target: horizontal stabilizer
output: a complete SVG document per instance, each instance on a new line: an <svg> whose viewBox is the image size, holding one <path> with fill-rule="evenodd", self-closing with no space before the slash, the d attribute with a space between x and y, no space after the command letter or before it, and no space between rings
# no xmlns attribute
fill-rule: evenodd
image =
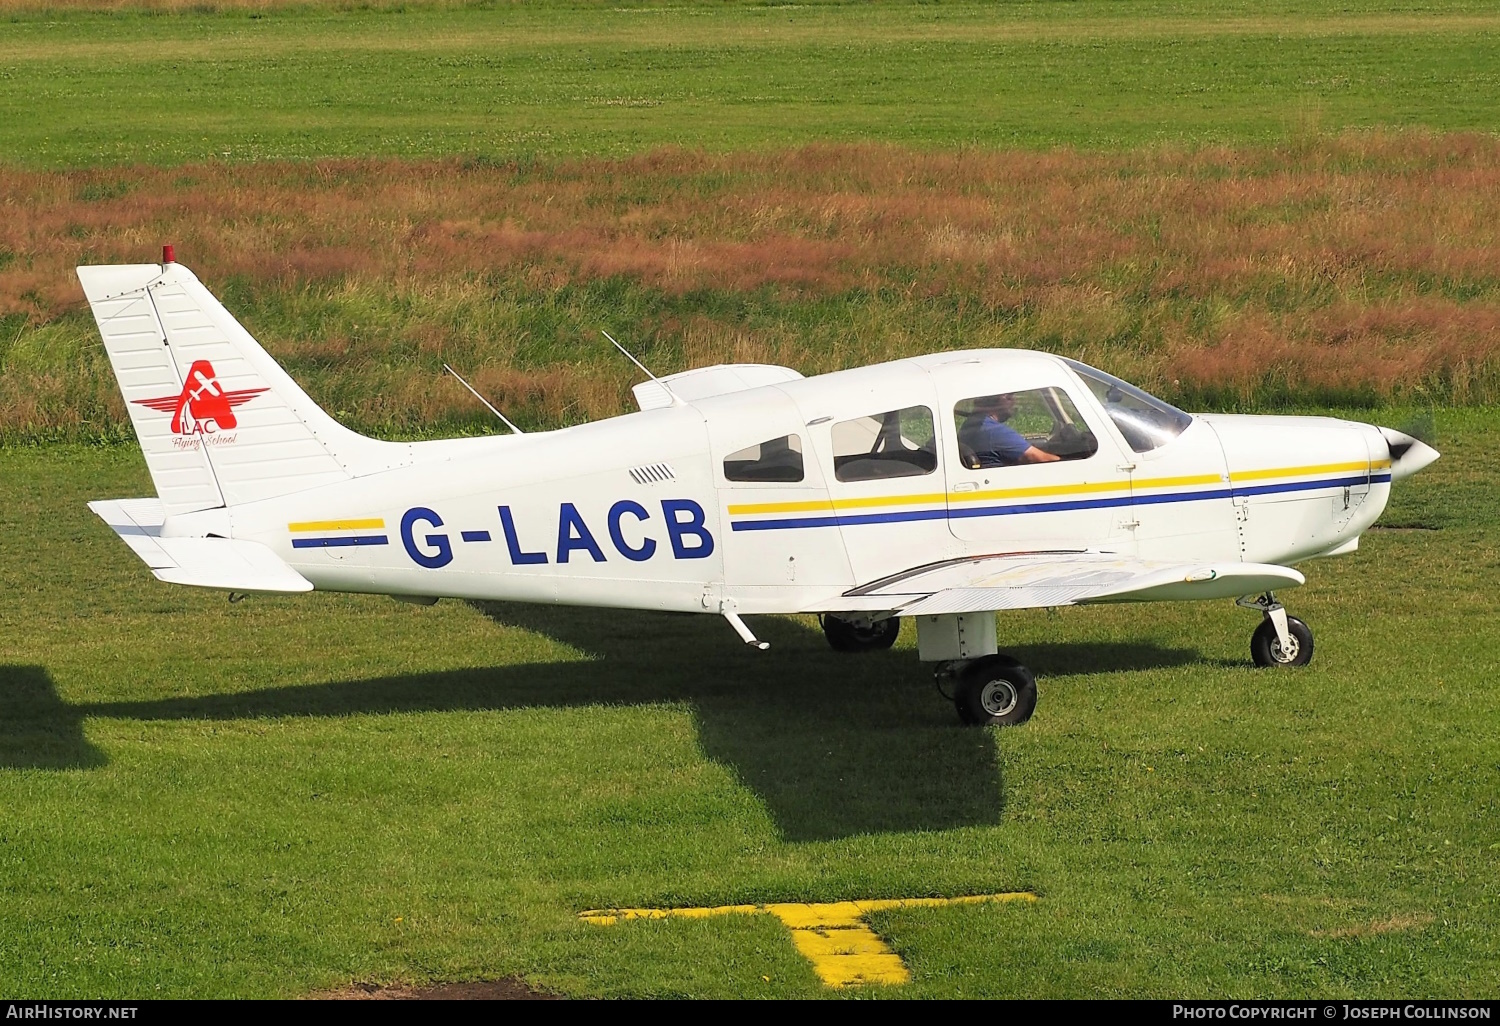
<svg viewBox="0 0 1500 1026"><path fill-rule="evenodd" d="M1126 601L1166 601L1231 598L1300 586L1306 580L1298 570L1280 566L1248 563L1182 564L1138 560L1105 553L1058 552L1009 554L965 559L916 569L858 588L844 597L850 608L882 608L899 611L902 616L950 614Z"/></svg>
<svg viewBox="0 0 1500 1026"><path fill-rule="evenodd" d="M165 517L160 499L99 500L88 504L152 570L154 575L164 582L240 592L295 593L313 591L313 585L265 546L255 542L215 537L161 537L161 530Z"/></svg>

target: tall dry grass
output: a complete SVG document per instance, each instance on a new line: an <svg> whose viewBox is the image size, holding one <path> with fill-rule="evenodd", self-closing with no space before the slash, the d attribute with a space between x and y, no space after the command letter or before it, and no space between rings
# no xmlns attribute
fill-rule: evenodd
<svg viewBox="0 0 1500 1026"><path fill-rule="evenodd" d="M724 360L785 362L808 373L944 347L1018 344L1074 354L1187 401L1216 404L1423 399L1472 403L1500 399L1500 237L1500 140L1479 135L1353 134L1280 146L1123 153L918 152L885 146L828 146L727 157L668 150L628 159L519 164L366 160L49 172L0 171L0 430L11 435L117 431L123 413L96 351L73 268L77 263L153 261L166 241L319 396L357 426L402 432L469 419L473 401L436 375L447 358L542 424L616 412L628 402L629 371L595 343L597 327L618 329L651 352L661 371Z"/></svg>

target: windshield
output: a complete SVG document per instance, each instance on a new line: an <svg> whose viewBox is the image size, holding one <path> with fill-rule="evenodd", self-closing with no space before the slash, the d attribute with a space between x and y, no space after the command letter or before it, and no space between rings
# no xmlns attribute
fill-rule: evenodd
<svg viewBox="0 0 1500 1026"><path fill-rule="evenodd" d="M1193 422L1190 415L1130 384L1109 374L1072 360L1065 360L1093 392L1132 449L1139 453L1150 451L1176 438Z"/></svg>

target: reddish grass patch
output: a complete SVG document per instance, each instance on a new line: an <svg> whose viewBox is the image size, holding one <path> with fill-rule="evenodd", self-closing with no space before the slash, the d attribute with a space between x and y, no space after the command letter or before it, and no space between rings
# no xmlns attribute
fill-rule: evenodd
<svg viewBox="0 0 1500 1026"><path fill-rule="evenodd" d="M738 323L723 303L647 326L687 361L774 359L814 371L946 345L1032 345L1081 355L1174 394L1244 401L1348 396L1493 401L1500 322L1500 140L1477 135L1357 134L1280 146L1104 153L918 152L887 146L816 146L774 153L713 155L668 149L622 160L591 159L534 165L356 160L47 172L0 169L0 311L20 334L82 310L74 264L153 261L166 240L210 284L234 283L265 302L309 290L406 296L419 308L402 330L419 363L453 349L477 285L526 300L609 279L658 297L747 296L787 309L849 295L873 315L855 339L835 345L789 320L778 328ZM623 373L589 385L578 355L596 352L583 336L554 339L544 366L515 367L503 351L467 341L468 368L489 388L534 399L544 419L580 401L565 394L577 381L592 416L623 403ZM309 362L357 363L368 342L295 322L287 328ZM391 423L443 415L450 401L412 399L355 416ZM0 429L17 429L17 412L0 410ZM31 412L28 423L46 425L51 407Z"/></svg>

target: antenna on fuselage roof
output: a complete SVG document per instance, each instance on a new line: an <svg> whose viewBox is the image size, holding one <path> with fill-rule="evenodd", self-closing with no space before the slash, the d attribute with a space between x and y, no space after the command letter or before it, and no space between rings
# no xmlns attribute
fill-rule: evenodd
<svg viewBox="0 0 1500 1026"><path fill-rule="evenodd" d="M639 369L664 391L671 401L672 405L676 406L685 405L682 399L676 395L668 385L660 379L635 357L607 331L601 329L601 333L609 341Z"/></svg>
<svg viewBox="0 0 1500 1026"><path fill-rule="evenodd" d="M444 363L443 368L449 373L472 394L487 408L507 427L515 434L523 434L524 432L507 418L502 413L474 388L448 364Z"/></svg>

